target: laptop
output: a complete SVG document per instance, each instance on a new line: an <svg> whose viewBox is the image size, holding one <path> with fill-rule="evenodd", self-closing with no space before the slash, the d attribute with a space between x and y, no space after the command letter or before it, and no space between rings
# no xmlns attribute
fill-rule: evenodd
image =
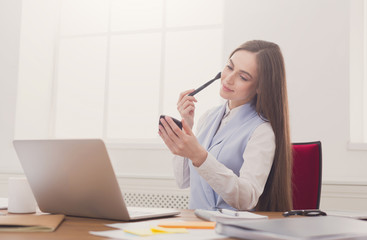
<svg viewBox="0 0 367 240"><path fill-rule="evenodd" d="M103 141L99 139L65 139L61 140L14 140L13 142L15 149L38 205L42 212L63 214L73 216L96 218L127 221L172 216L180 214L176 209L156 208L139 208L127 207L122 194L113 169L110 160L106 147Z"/></svg>

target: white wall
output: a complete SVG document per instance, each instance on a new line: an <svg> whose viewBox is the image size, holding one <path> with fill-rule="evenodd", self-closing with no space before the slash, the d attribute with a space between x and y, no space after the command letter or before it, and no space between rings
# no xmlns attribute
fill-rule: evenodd
<svg viewBox="0 0 367 240"><path fill-rule="evenodd" d="M0 0L0 80L0 172L4 172L13 171L10 169L20 168L20 164L16 160L15 152L14 152L11 140L13 139L14 133L15 110L16 102L16 96L18 73L19 50L20 40L21 12L21 8L22 0L16 0L9 1L5 0Z"/></svg>
<svg viewBox="0 0 367 240"><path fill-rule="evenodd" d="M323 208L360 209L367 210L365 204L367 197L367 151L348 151L347 144L349 136L349 1L321 0L304 1L284 0L273 1L269 0L227 0L225 2L224 37L225 57L242 42L253 39L262 39L276 42L282 47L286 63L291 120L292 142L321 140L323 145L323 187L321 204ZM17 69L20 23L20 1L9 1L1 0L0 5L0 42L0 100L0 174L0 196L6 196L6 180L9 175L22 172L11 145L14 134L15 92L17 85ZM135 146L122 149L110 148L110 154L117 173L121 179L129 179L128 191L137 187L142 191L154 191L154 186L142 184L150 179L161 179L169 191L180 192L174 185L170 159L171 155L165 148L155 149L144 149Z"/></svg>

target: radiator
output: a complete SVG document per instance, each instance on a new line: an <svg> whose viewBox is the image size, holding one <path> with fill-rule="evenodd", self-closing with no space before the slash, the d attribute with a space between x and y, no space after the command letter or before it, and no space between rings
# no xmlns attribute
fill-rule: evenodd
<svg viewBox="0 0 367 240"><path fill-rule="evenodd" d="M144 207L167 208L188 209L189 196L187 195L162 194L158 193L147 193L127 192L123 192L124 199L127 206L136 207Z"/></svg>

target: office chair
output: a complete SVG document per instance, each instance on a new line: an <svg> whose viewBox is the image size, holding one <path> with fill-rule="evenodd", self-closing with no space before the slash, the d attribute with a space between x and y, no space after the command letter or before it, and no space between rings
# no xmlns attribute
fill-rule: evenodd
<svg viewBox="0 0 367 240"><path fill-rule="evenodd" d="M315 142L293 143L293 175L292 180L293 202L293 209L297 210L302 209L319 209L320 201L321 190L322 170L322 159L321 144L320 140Z"/></svg>

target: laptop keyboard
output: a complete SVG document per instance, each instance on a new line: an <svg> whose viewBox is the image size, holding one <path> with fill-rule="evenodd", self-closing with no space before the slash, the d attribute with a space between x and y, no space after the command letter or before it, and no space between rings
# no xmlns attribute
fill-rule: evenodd
<svg viewBox="0 0 367 240"><path fill-rule="evenodd" d="M129 212L129 215L134 216L147 215L154 214L154 212L148 211L132 210L127 211Z"/></svg>

